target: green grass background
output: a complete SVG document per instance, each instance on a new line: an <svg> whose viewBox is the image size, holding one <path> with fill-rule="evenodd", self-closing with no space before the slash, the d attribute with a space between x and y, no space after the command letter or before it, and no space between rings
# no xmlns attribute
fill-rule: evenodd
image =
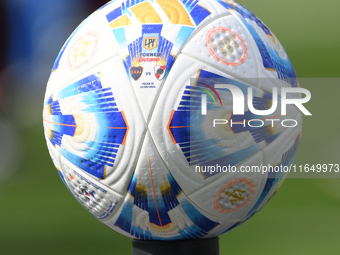
<svg viewBox="0 0 340 255"><path fill-rule="evenodd" d="M115 254L122 255L131 253L131 240L115 232L95 219L75 200L60 180L47 152L41 121L28 125L22 125L19 114L10 119L14 125L21 151L19 164L13 170L14 174L7 179L0 182L0 254ZM261 211L248 221L220 238L221 254L278 254L340 254L340 179L287 179L277 194ZM273 0L241 0L240 2L259 17L275 34L287 51L299 77L320 78L339 77L340 39L339 27L340 21L339 15L340 3L336 1L292 0L281 1ZM332 163L340 163L339 100L340 88L338 80L319 80L313 83L305 80L300 84L312 92L312 100L306 106L313 116L304 118L303 138L296 159L295 164ZM41 120L41 111L32 114Z"/></svg>

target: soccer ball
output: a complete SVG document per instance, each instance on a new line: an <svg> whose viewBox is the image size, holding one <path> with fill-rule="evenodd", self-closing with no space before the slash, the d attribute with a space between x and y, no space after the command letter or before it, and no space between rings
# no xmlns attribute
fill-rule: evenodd
<svg viewBox="0 0 340 255"><path fill-rule="evenodd" d="M217 0L142 0L126 1L119 0L110 2L92 14L77 28L64 45L56 60L47 86L44 104L43 117L45 135L49 152L61 178L74 197L92 214L104 224L129 237L145 240L165 240L211 238L228 231L244 222L261 209L276 192L287 174L285 170L293 162L301 136L302 115L295 106L287 105L287 115L282 115L278 103L281 94L274 95L273 88L298 87L295 71L285 51L273 33L252 13L236 2ZM253 108L249 105L249 101L234 97L238 91L249 98ZM269 114L254 114L252 108ZM243 108L243 114L236 112L235 107Z"/></svg>

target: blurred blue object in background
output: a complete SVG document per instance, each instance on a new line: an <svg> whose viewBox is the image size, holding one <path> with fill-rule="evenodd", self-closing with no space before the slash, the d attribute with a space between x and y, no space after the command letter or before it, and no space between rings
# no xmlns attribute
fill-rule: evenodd
<svg viewBox="0 0 340 255"><path fill-rule="evenodd" d="M4 0L2 2L5 21L2 25L2 29L7 32L3 42L5 50L3 56L4 65L2 73L3 79L3 88L6 94L3 104L3 109L8 115L17 120L20 125L27 126L32 126L41 121L41 112L43 101L43 97L46 86L54 61L66 39L84 18L105 3L105 1L75 0L60 0L56 1L48 0Z"/></svg>
<svg viewBox="0 0 340 255"><path fill-rule="evenodd" d="M82 20L107 1L75 0L5 0L0 2L0 118L0 181L6 179L14 173L22 156L23 148L22 131L24 127L32 127L40 125L43 100L43 96L48 78L55 59L64 42Z"/></svg>
<svg viewBox="0 0 340 255"><path fill-rule="evenodd" d="M0 182L6 179L13 173L12 169L14 158L15 153L17 150L16 141L12 126L12 125L7 119L4 115L3 110L3 100L4 96L2 71L4 68L6 61L4 56L7 52L6 42L7 34L6 24L5 7L4 2L0 2L0 39L0 76Z"/></svg>
<svg viewBox="0 0 340 255"><path fill-rule="evenodd" d="M62 45L71 32L84 17L85 7L84 1L80 0L60 0L56 1L36 0L5 0L4 4L7 20L6 54L5 58L8 65L10 75L16 74L13 86L18 88L43 91L54 59Z"/></svg>

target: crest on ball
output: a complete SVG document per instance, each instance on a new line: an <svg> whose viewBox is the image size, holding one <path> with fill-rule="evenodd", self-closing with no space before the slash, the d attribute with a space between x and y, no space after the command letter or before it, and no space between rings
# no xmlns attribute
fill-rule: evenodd
<svg viewBox="0 0 340 255"><path fill-rule="evenodd" d="M154 67L154 69L155 75L158 80L162 80L164 78L166 71L166 66L158 66L158 65Z"/></svg>
<svg viewBox="0 0 340 255"><path fill-rule="evenodd" d="M132 78L136 81L138 81L142 75L143 73L143 69L144 71L143 67L140 66L136 67L135 68L134 66L130 68L130 73Z"/></svg>

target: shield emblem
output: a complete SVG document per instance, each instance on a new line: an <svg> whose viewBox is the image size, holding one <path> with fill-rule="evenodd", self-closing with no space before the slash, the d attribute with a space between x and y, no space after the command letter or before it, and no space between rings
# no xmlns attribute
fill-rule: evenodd
<svg viewBox="0 0 340 255"><path fill-rule="evenodd" d="M149 51L158 47L158 43L159 39L158 37L144 37L143 42L143 48L144 48Z"/></svg>
<svg viewBox="0 0 340 255"><path fill-rule="evenodd" d="M139 66L137 67L131 67L130 70L131 77L136 81L139 80L140 76L141 77L143 73L143 67Z"/></svg>
<svg viewBox="0 0 340 255"><path fill-rule="evenodd" d="M160 66L158 65L154 67L155 75L158 80L162 80L164 78L166 71L166 66Z"/></svg>

